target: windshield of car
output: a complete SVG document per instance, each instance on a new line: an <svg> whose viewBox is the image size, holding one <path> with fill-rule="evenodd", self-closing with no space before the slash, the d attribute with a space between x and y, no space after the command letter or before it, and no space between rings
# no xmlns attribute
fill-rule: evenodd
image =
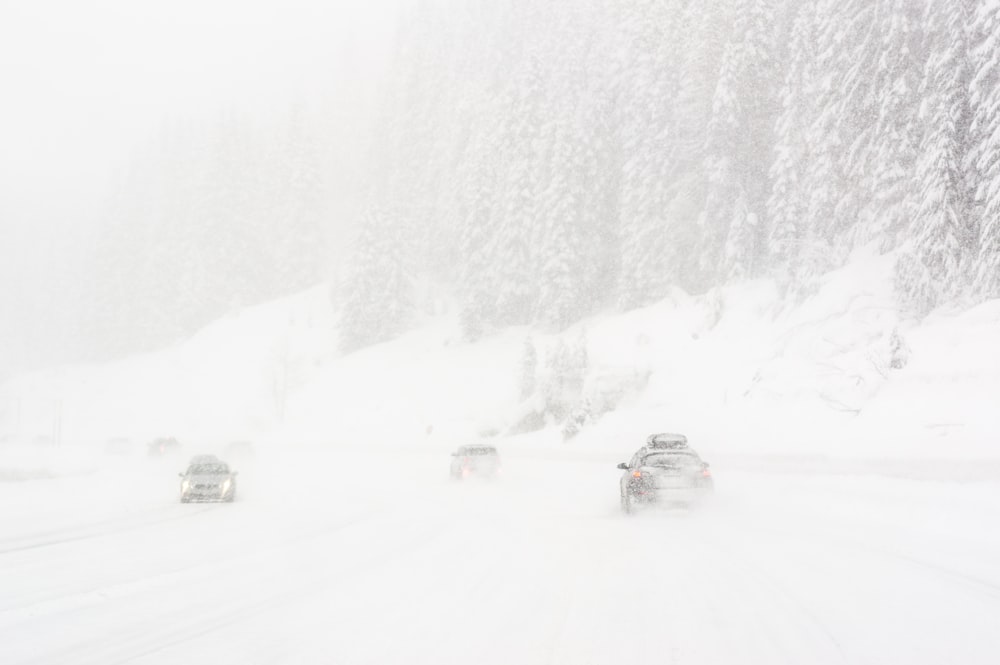
<svg viewBox="0 0 1000 665"><path fill-rule="evenodd" d="M188 472L189 475L210 475L227 474L230 472L226 464L202 464L189 467Z"/></svg>

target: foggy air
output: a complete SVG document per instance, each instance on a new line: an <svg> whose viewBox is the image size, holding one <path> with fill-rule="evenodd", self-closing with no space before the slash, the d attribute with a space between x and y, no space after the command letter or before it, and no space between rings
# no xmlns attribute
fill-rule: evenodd
<svg viewBox="0 0 1000 665"><path fill-rule="evenodd" d="M42 1L0 4L0 503L0 621L4 664L217 663L493 664L994 663L1000 650L1000 352L1000 0L274 0Z"/></svg>

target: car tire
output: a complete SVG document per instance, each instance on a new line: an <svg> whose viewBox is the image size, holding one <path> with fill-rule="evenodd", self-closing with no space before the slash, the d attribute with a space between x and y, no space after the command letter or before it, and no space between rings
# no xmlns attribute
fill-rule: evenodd
<svg viewBox="0 0 1000 665"><path fill-rule="evenodd" d="M190 499L186 497L181 497L180 500L181 503L185 503L185 504L190 502Z"/></svg>
<svg viewBox="0 0 1000 665"><path fill-rule="evenodd" d="M626 494L621 494L621 511L627 515L632 515L633 511L632 503Z"/></svg>

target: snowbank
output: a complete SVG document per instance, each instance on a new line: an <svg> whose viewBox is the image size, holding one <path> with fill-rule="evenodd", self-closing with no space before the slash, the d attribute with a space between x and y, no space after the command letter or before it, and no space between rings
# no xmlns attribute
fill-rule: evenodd
<svg viewBox="0 0 1000 665"><path fill-rule="evenodd" d="M183 344L98 367L61 368L20 377L0 387L0 432L28 438L60 430L64 443L97 442L124 435L138 442L163 435L214 442L243 439L322 444L427 443L444 447L474 438L511 433L526 412L542 402L553 371L546 361L562 343L583 348L586 361L574 395L594 411L570 443L580 449L630 449L650 431L683 430L702 448L729 455L782 454L877 458L997 458L1000 382L1000 301L990 302L965 311L937 311L921 322L901 319L891 292L892 257L858 256L850 266L826 276L820 292L796 308L784 309L770 281L744 283L694 298L678 291L650 308L595 316L560 334L523 328L509 329L473 344L462 340L456 320L446 313L398 339L341 357L336 351L336 322L324 286L220 320ZM560 428L550 419L545 429L512 437L512 445L561 444ZM529 394L524 394L524 346L528 337L539 353Z"/></svg>

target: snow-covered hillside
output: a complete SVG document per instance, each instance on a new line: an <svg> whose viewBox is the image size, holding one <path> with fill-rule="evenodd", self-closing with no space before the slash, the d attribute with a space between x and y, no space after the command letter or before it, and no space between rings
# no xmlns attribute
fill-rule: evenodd
<svg viewBox="0 0 1000 665"><path fill-rule="evenodd" d="M579 432L565 444L587 448L628 447L652 430L684 430L704 448L731 453L774 453L855 457L996 458L995 432L999 430L1000 356L994 345L1000 333L1000 302L993 301L965 311L941 310L920 322L899 319L889 286L893 257L859 256L850 266L827 276L820 292L799 307L785 310L768 281L749 282L693 298L678 291L664 301L640 310L595 316L559 334L516 327L475 343L463 342L455 317L441 314L398 339L345 355L337 354L336 321L324 287L229 316L175 347L99 367L77 367L46 371L18 378L0 388L3 433L27 439L49 434L60 413L62 443L97 442L119 435L141 440L160 435L219 441L248 438L275 443L451 442L515 434L524 442L562 443L564 422L581 410ZM566 350L582 359L568 370L553 360ZM568 416L550 408L555 381ZM528 343L537 358L525 359ZM560 375L575 372L575 383Z"/></svg>

